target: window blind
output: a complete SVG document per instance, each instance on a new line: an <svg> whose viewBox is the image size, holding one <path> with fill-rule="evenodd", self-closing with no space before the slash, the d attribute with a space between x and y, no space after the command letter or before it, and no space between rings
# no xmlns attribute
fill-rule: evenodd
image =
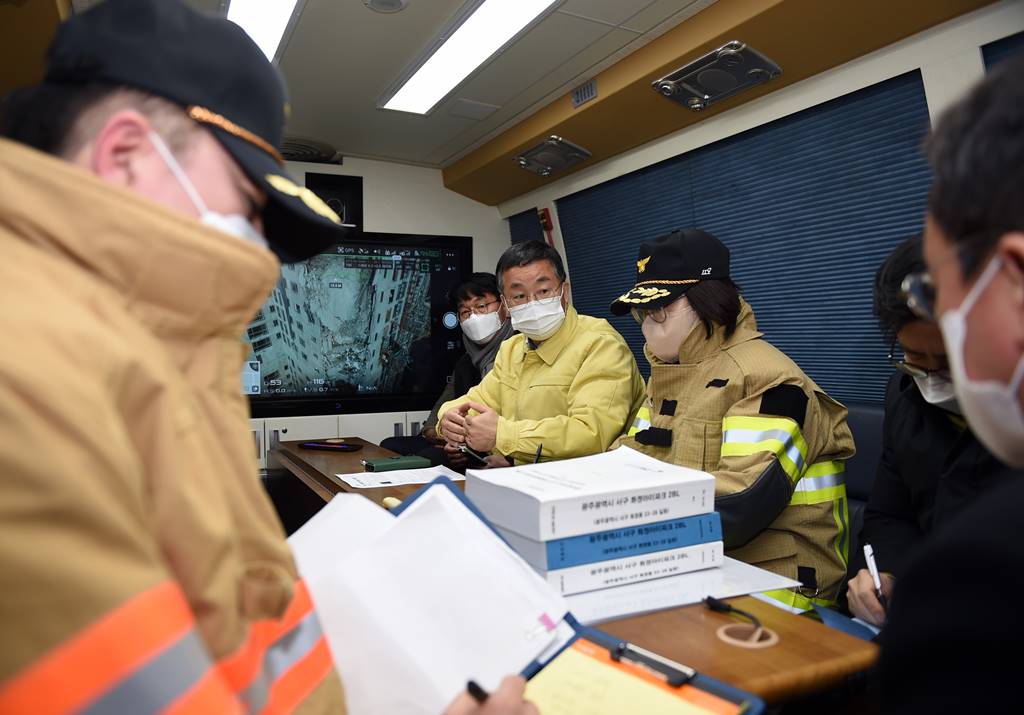
<svg viewBox="0 0 1024 715"><path fill-rule="evenodd" d="M930 125L920 73L916 70L558 200L557 207L572 280L574 304L585 314L608 318L627 339L644 373L648 372L640 329L630 317L612 318L608 304L633 284L638 244L678 227L697 226L713 233L730 247L733 279L740 284L766 338L793 359L832 396L842 401L881 403L891 369L886 360L887 349L872 313L873 273L891 250L904 238L921 230L930 175L920 145Z"/></svg>

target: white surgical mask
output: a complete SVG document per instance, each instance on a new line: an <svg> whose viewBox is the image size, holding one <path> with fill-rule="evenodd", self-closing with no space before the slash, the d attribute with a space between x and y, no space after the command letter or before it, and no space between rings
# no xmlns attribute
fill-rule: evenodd
<svg viewBox="0 0 1024 715"><path fill-rule="evenodd" d="M961 413L954 390L953 382L949 379L931 371L926 377L913 377L924 400L928 403L950 412L957 414Z"/></svg>
<svg viewBox="0 0 1024 715"><path fill-rule="evenodd" d="M698 321L696 311L686 303L683 307L673 310L673 306L669 306L665 322L658 323L650 316L646 317L641 326L648 348L660 361L667 363L678 363L680 359L680 352L682 344ZM680 301L686 300L681 297Z"/></svg>
<svg viewBox="0 0 1024 715"><path fill-rule="evenodd" d="M468 318L461 322L461 328L466 337L479 344L485 344L501 329L503 322L500 318L498 310L490 313L482 314L473 313Z"/></svg>
<svg viewBox="0 0 1024 715"><path fill-rule="evenodd" d="M211 211L207 207L193 184L161 137L154 132L150 132L149 137L153 145L189 198L198 212L200 222L222 232L266 248L267 242L263 235L258 231L246 217L240 214L223 214Z"/></svg>
<svg viewBox="0 0 1024 715"><path fill-rule="evenodd" d="M964 353L967 332L966 317L984 290L996 274L1001 264L999 257L994 257L958 308L949 310L941 316L940 322L958 402L974 434L997 457L1010 466L1024 467L1024 412L1018 399L1018 393L1024 374L1024 356L1019 360L1008 385L994 380L973 380L967 376Z"/></svg>
<svg viewBox="0 0 1024 715"><path fill-rule="evenodd" d="M565 318L565 311L561 303L562 293L561 289L559 295L548 298L533 300L523 305L509 307L510 314L513 328L535 341L545 340L553 335L561 326Z"/></svg>

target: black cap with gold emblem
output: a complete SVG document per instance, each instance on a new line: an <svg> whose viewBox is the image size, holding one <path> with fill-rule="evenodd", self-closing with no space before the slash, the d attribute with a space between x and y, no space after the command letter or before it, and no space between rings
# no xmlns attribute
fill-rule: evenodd
<svg viewBox="0 0 1024 715"><path fill-rule="evenodd" d="M279 152L287 113L286 89L279 73L241 27L227 20L195 12L179 0L106 0L85 12L74 16L60 26L49 51L46 82L69 84L102 83L139 89L180 104L189 117L209 129L245 173L269 197L262 216L267 242L283 262L295 262L323 252L348 236L337 215L311 191L295 183L284 171L284 161Z"/></svg>
<svg viewBox="0 0 1024 715"><path fill-rule="evenodd" d="M730 255L727 247L714 236L699 229L689 228L676 230L671 233L641 244L637 262L637 278L634 287L611 303L610 311L616 315L623 315L633 308L652 309L670 304L701 280L729 278Z"/></svg>

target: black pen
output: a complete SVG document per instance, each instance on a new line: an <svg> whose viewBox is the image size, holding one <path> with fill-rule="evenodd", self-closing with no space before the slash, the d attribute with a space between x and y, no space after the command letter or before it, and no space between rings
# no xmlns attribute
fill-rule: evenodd
<svg viewBox="0 0 1024 715"><path fill-rule="evenodd" d="M467 683L466 689L470 696L479 703L483 703L488 699L489 695L482 687L473 680L469 680Z"/></svg>
<svg viewBox="0 0 1024 715"><path fill-rule="evenodd" d="M543 444L542 443L538 446L535 457L534 464L539 463L542 453Z"/></svg>

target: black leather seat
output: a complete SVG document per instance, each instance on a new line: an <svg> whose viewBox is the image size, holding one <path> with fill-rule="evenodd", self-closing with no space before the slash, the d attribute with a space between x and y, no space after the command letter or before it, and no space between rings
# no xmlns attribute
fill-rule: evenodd
<svg viewBox="0 0 1024 715"><path fill-rule="evenodd" d="M882 405L846 403L849 411L848 424L853 435L856 447L856 455L846 462L846 481L850 520L850 564L857 563L861 547L859 535L863 520L863 515L881 456L884 412Z"/></svg>

